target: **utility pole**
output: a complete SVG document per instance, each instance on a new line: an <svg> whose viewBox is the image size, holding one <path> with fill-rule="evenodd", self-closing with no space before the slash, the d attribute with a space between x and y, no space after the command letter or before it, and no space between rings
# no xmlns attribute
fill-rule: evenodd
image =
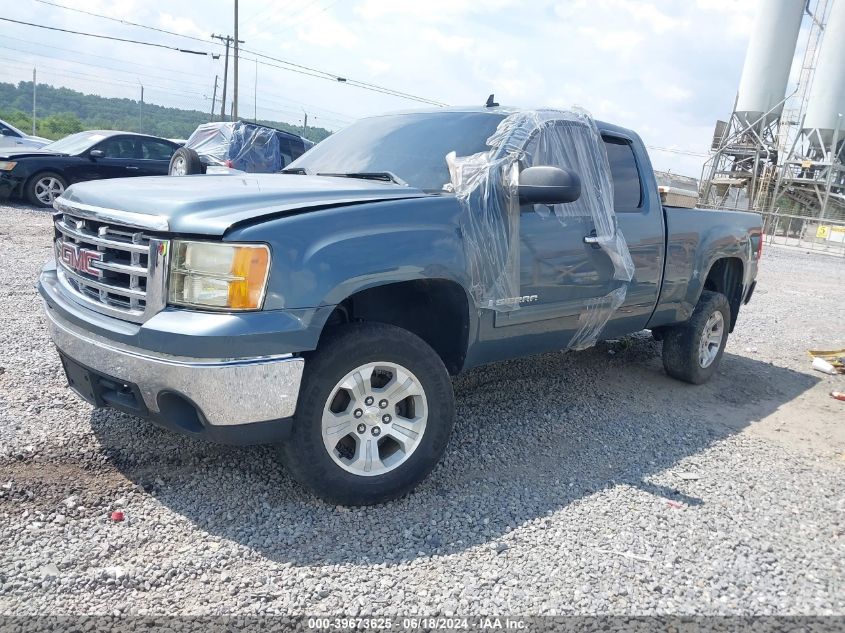
<svg viewBox="0 0 845 633"><path fill-rule="evenodd" d="M228 74L229 48L231 40L230 36L222 36L214 34L213 33L212 38L225 42L224 80L223 84L221 104L221 121L225 120L225 108L227 88Z"/></svg>
<svg viewBox="0 0 845 633"><path fill-rule="evenodd" d="M142 134L142 111L144 99L144 87L138 78L138 82L140 86L140 90L139 113L139 123L138 132Z"/></svg>
<svg viewBox="0 0 845 633"><path fill-rule="evenodd" d="M210 121L213 121L214 113L214 108L216 100L216 96L218 83L218 75L215 75L214 87L211 107L210 116Z"/></svg>
<svg viewBox="0 0 845 633"><path fill-rule="evenodd" d="M217 39L225 43L225 50L224 73L221 106L221 121L225 119L225 109L228 81L228 73L229 51L230 46L233 41L232 37L227 35L225 36L213 34L211 39ZM242 40L240 43L244 43Z"/></svg>
<svg viewBox="0 0 845 633"><path fill-rule="evenodd" d="M307 112L303 109L304 116L303 123L303 130L302 135L304 139L305 137L307 132L308 120L308 116Z"/></svg>
<svg viewBox="0 0 845 633"><path fill-rule="evenodd" d="M37 86L36 69L34 66L33 71L33 86L32 109L32 136L36 135L36 92Z"/></svg>
<svg viewBox="0 0 845 633"><path fill-rule="evenodd" d="M233 91L233 95L234 103L232 111L234 121L238 118L238 89L239 85L238 62L239 58L238 35L238 0L234 0L234 60Z"/></svg>

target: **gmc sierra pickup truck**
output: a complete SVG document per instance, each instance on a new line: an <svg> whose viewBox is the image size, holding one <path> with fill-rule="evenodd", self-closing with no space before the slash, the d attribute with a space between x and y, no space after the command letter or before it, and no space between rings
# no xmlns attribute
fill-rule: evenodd
<svg viewBox="0 0 845 633"><path fill-rule="evenodd" d="M55 202L55 260L45 266L38 282L50 331L72 389L96 407L111 407L176 431L228 443L279 443L282 462L296 479L327 501L350 505L382 502L408 492L432 471L447 446L455 416L450 376L487 363L569 348L579 349L604 339L648 329L662 342L665 372L689 383L704 383L716 370L741 306L752 297L762 241L761 218L750 213L662 207L647 151L634 131L546 109L509 127L517 110L489 106L403 113L366 118L324 140L280 173L125 179L74 184Z"/></svg>

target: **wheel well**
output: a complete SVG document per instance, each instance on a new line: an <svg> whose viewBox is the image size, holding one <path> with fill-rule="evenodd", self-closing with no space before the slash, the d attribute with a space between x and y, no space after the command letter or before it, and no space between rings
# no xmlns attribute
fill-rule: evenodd
<svg viewBox="0 0 845 633"><path fill-rule="evenodd" d="M725 258L717 260L712 266L704 283L704 289L721 293L727 297L731 311L731 318L730 331L732 331L736 322L742 299L743 273L743 262L737 258Z"/></svg>
<svg viewBox="0 0 845 633"><path fill-rule="evenodd" d="M333 327L347 322L368 321L391 324L414 333L430 345L441 358L450 374L457 374L463 366L466 354L469 331L469 309L466 295L462 287L455 282L439 279L399 282L367 289L354 294L338 304L326 323L323 334Z"/></svg>

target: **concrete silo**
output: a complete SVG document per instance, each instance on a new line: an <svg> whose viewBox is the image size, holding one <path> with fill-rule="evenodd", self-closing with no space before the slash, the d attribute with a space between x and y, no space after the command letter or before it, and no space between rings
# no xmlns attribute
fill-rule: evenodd
<svg viewBox="0 0 845 633"><path fill-rule="evenodd" d="M795 127L798 131L782 159L776 187L768 210L834 220L845 221L845 0L826 0L827 14L819 14L823 34L812 72L808 78L806 96L801 105L800 125Z"/></svg>
<svg viewBox="0 0 845 633"><path fill-rule="evenodd" d="M805 6L805 0L764 0L754 20L738 90L735 112L745 125L752 125L759 121L763 127L777 119L782 112L786 89Z"/></svg>
<svg viewBox="0 0 845 633"><path fill-rule="evenodd" d="M826 23L824 37L809 94L806 112L803 123L803 132L817 137L810 140L821 145L830 145L834 138L845 139L845 1L835 0Z"/></svg>
<svg viewBox="0 0 845 633"><path fill-rule="evenodd" d="M775 179L778 151L778 129L787 96L786 91L798 37L807 4L806 0L761 0L752 27L733 112L726 122L718 122L711 149L712 153L703 166L699 205L707 207L728 207L750 209L760 204L761 195L765 196Z"/></svg>

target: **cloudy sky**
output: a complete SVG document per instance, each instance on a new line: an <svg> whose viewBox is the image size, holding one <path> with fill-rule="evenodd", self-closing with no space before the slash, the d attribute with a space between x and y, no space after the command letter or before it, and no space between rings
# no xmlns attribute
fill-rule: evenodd
<svg viewBox="0 0 845 633"><path fill-rule="evenodd" d="M599 118L637 130L649 146L702 154L708 149L715 119L727 117L733 103L751 23L761 0L485 0L240 0L240 36L246 49L450 104L481 104L492 91L500 103L521 106L582 106ZM0 22L0 81L28 80L35 64L40 82L65 86L89 93L138 99L139 82L145 85L145 101L172 106L209 109L215 73L222 75L222 60ZM181 1L177 0L50 0L58 3L207 40L205 44L27 0L4 3L3 16L39 24L217 52L221 49L208 39L211 33L232 33L232 0ZM257 65L257 100L255 56L244 52L240 66L240 115L300 123L305 109L311 123L334 130L363 115L420 106L414 102L264 65ZM697 176L703 157L652 149L654 167Z"/></svg>

